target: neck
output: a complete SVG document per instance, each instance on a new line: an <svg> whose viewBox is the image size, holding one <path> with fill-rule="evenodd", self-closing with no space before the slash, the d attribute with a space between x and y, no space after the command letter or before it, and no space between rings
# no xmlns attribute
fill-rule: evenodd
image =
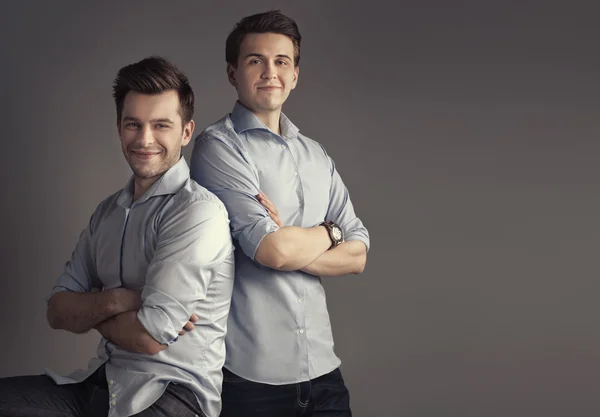
<svg viewBox="0 0 600 417"><path fill-rule="evenodd" d="M157 181L160 176L158 176L147 178L140 178L136 176L134 183L134 188L133 203L137 200Z"/></svg>
<svg viewBox="0 0 600 417"><path fill-rule="evenodd" d="M281 135L280 126L280 121L281 109L280 109L269 112L259 113L255 113L256 117L270 130L276 134Z"/></svg>

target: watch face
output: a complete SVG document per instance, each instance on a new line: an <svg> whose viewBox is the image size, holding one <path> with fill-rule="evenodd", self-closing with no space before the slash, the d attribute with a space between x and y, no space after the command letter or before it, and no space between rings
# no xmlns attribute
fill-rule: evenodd
<svg viewBox="0 0 600 417"><path fill-rule="evenodd" d="M332 233L336 241L337 239L338 241L342 239L342 233L340 228L338 227L333 227L332 229Z"/></svg>

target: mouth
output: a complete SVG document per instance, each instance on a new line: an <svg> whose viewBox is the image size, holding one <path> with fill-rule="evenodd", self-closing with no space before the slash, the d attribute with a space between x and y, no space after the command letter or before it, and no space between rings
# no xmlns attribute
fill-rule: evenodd
<svg viewBox="0 0 600 417"><path fill-rule="evenodd" d="M261 87L257 87L258 90L263 91L269 92L276 91L282 89L282 87L276 86L263 86Z"/></svg>
<svg viewBox="0 0 600 417"><path fill-rule="evenodd" d="M160 152L156 151L151 152L149 151L137 151L133 150L129 152L138 159L144 160L148 160L160 154Z"/></svg>

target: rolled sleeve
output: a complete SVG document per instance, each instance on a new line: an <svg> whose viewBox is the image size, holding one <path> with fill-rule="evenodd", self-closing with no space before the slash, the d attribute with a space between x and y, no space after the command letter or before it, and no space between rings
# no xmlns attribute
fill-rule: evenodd
<svg viewBox="0 0 600 417"><path fill-rule="evenodd" d="M93 237L92 235L93 225L96 213L91 217L87 227L81 232L77 243L70 260L65 263L64 271L57 279L51 293L45 299L47 303L53 295L57 293L66 291L75 292L90 292L94 286L100 286L99 280L95 278L95 267L93 251Z"/></svg>
<svg viewBox="0 0 600 417"><path fill-rule="evenodd" d="M162 344L169 344L176 340L179 332L195 310L198 303L206 297L207 289L225 259L233 251L226 209L214 198L195 201L175 210L161 220L159 226L157 247L147 272L145 285L142 291L142 306L137 315L138 319L152 337Z"/></svg>
<svg viewBox="0 0 600 417"><path fill-rule="evenodd" d="M348 190L344 184L341 177L335 167L333 160L329 157L331 164L331 172L332 176L330 194L330 200L326 218L336 223L342 228L344 235L344 241L358 240L364 243L368 252L370 248L370 240L368 231L361 221L356 215L350 197Z"/></svg>
<svg viewBox="0 0 600 417"><path fill-rule="evenodd" d="M191 159L191 177L197 182L215 194L225 205L229 214L232 237L239 242L242 250L250 258L255 260L256 251L265 236L278 230L278 226L269 216L267 211L259 202L256 197L259 192L259 183L257 174L241 151L223 139L212 134L202 133L196 140Z"/></svg>

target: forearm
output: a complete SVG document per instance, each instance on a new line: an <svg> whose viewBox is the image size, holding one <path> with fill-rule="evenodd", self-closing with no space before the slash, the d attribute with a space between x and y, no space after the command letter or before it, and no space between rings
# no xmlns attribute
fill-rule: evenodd
<svg viewBox="0 0 600 417"><path fill-rule="evenodd" d="M108 340L126 350L137 353L153 355L167 348L167 345L163 345L158 342L152 337L138 320L136 311L128 311L115 316L98 324L95 328Z"/></svg>
<svg viewBox="0 0 600 417"><path fill-rule="evenodd" d="M286 271L290 271L302 269L313 262L329 249L331 245L331 241L327 229L323 226L318 226L310 228L304 228L293 226L281 228L275 232L265 236L256 253L256 260L260 263L271 268Z"/></svg>
<svg viewBox="0 0 600 417"><path fill-rule="evenodd" d="M363 271L366 263L366 247L364 243L360 241L350 241L342 243L336 247L329 250L324 253L313 262L302 269L302 271L318 276L339 276L349 274L358 274Z"/></svg>
<svg viewBox="0 0 600 417"><path fill-rule="evenodd" d="M82 293L66 291L54 294L48 302L47 317L50 326L55 329L61 329L77 333L85 333L101 322L120 313L137 308L141 301L138 292L121 288L117 288L112 290Z"/></svg>

